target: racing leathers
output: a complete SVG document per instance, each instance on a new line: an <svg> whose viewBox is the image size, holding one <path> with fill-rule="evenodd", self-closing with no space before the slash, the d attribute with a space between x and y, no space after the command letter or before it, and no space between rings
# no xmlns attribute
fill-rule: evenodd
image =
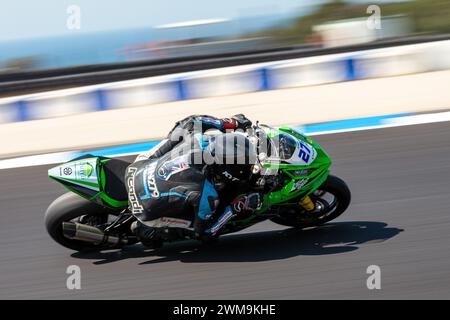
<svg viewBox="0 0 450 320"><path fill-rule="evenodd" d="M215 129L224 132L228 132L236 130L240 130L244 131L252 126L252 122L241 113L230 118L225 118L221 119L206 115L195 115L189 116L177 122L166 138L164 139L157 145L148 151L139 155L138 156L135 161L145 160L158 158L170 151L189 136L195 133L201 133L202 134L209 130Z"/></svg>
<svg viewBox="0 0 450 320"><path fill-rule="evenodd" d="M209 116L195 115L179 121L164 140L149 151L138 156L135 162L127 168L127 185L130 202L130 209L139 221L134 229L139 238L148 238L154 235L155 228L167 227L176 228L192 228L198 238L209 237L218 234L223 226L237 214L249 214L260 208L262 203L262 195L251 190L251 185L246 177L234 176L228 173L236 171L226 169L234 164L222 166L220 171L216 166L206 164L199 155L208 147L209 140L204 138L203 133L210 129L215 129L225 133L239 129L245 130L253 125L244 115L238 115L228 119L220 119Z"/></svg>

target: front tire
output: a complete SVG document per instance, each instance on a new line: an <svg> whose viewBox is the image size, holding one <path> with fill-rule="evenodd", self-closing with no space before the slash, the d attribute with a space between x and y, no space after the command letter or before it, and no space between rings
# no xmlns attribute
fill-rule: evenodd
<svg viewBox="0 0 450 320"><path fill-rule="evenodd" d="M73 193L66 193L52 202L45 213L45 224L47 231L52 238L55 241L64 247L78 251L90 250L99 247L93 244L78 240L70 239L66 238L63 234L62 223L87 215L96 216L102 221L106 222L111 212L105 208L87 200Z"/></svg>
<svg viewBox="0 0 450 320"><path fill-rule="evenodd" d="M314 216L315 213L305 213L305 210L299 206L283 208L280 209L280 215L270 220L273 222L282 225L302 229L321 225L335 219L341 215L348 207L351 201L351 193L346 183L341 179L330 174L327 179L318 189L318 193L328 193L333 195L336 202L328 207L329 211L322 214L318 213ZM321 201L320 197L311 195L311 198L316 201ZM304 219L305 216L310 219Z"/></svg>

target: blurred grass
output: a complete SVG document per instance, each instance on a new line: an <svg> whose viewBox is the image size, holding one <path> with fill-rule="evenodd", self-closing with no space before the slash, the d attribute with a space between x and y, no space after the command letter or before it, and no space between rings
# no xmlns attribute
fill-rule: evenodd
<svg viewBox="0 0 450 320"><path fill-rule="evenodd" d="M286 27L274 29L264 32L259 35L269 36L281 42L288 43L301 43L308 42L312 34L312 26L331 21L346 19L370 17L366 12L367 7L372 4L369 0L366 4L355 4L347 3L342 0L333 0L321 6L312 14L298 18L293 23ZM387 3L379 4L382 16L405 15L412 19L414 30L415 33L440 34L450 32L450 0L416 0L399 3Z"/></svg>

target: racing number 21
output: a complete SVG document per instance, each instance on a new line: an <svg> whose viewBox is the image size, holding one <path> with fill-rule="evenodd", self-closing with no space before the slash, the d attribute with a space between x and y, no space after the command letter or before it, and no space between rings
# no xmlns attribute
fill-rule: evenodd
<svg viewBox="0 0 450 320"><path fill-rule="evenodd" d="M309 163L309 162L311 155L311 150L307 145L302 142L300 142L300 149L299 156L305 163Z"/></svg>

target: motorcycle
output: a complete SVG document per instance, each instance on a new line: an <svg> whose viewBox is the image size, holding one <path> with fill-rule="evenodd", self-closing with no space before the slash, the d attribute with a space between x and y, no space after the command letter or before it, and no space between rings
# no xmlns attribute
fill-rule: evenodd
<svg viewBox="0 0 450 320"><path fill-rule="evenodd" d="M320 145L307 136L289 127L274 128L256 123L249 137L257 142L259 147L261 140L267 144L263 152L259 153L259 164L254 166L254 171L261 174L260 184L266 188L262 208L249 215L237 215L222 227L220 235L229 234L242 230L260 222L268 220L280 225L302 229L320 226L338 217L348 208L351 198L350 190L343 180L330 174L331 159ZM130 163L123 160L87 155L49 169L48 177L60 183L70 191L52 202L45 213L45 226L50 236L60 245L77 251L90 250L101 250L107 248L118 248L138 243L139 239L133 234L131 226L136 219L131 212L130 208L135 200L131 184L126 188L126 171ZM160 222L159 237L161 243L195 238L192 227L180 225L177 219L168 218Z"/></svg>

